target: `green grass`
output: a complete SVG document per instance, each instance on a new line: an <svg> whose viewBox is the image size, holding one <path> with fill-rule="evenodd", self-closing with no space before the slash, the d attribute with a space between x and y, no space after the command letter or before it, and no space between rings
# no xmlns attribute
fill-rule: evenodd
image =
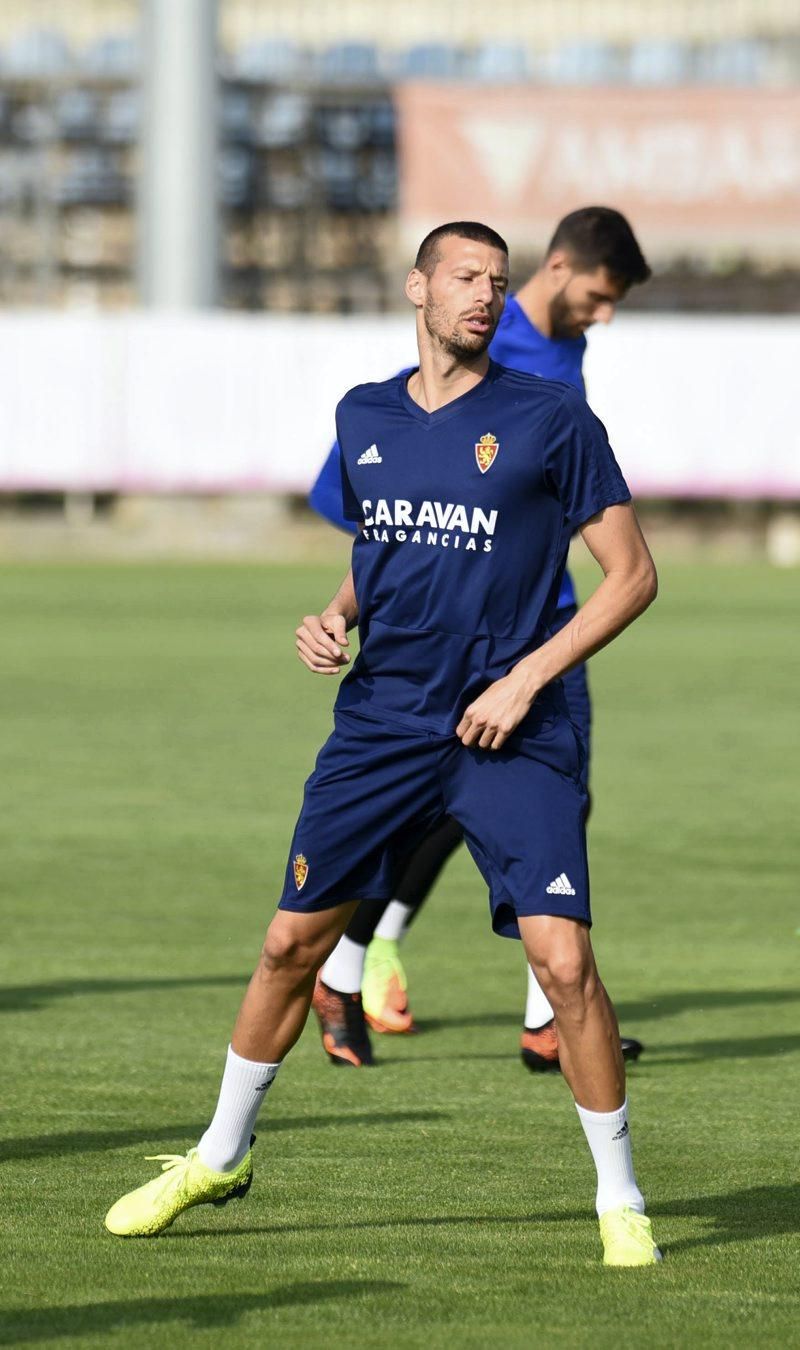
<svg viewBox="0 0 800 1350"><path fill-rule="evenodd" d="M422 1036L379 1043L380 1067L370 1073L335 1072L323 1059L311 1025L285 1067L261 1120L255 1184L246 1203L190 1212L157 1242L121 1242L104 1235L101 1217L116 1196L154 1173L143 1154L186 1149L211 1112L230 1026L276 899L303 780L330 723L331 684L304 674L292 653L296 617L326 598L338 578L316 568L35 566L3 569L0 609L4 935L0 997L5 1038L1 1156L4 1244L1 1343L25 1345L424 1347L789 1346L800 1324L796 1129L800 1059L796 824L797 575L760 568L665 568L658 606L593 665L597 728L591 839L596 950L625 1029L644 1038L648 1051L630 1077L635 1156L665 1260L661 1269L608 1273L600 1265L590 1161L564 1082L527 1075L515 1054L525 981L518 946L491 937L484 890L465 853L455 859L405 948Z"/></svg>

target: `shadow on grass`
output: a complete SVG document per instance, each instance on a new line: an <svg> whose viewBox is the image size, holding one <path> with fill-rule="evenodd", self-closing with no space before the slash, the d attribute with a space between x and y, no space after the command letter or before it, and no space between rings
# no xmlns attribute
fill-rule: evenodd
<svg viewBox="0 0 800 1350"><path fill-rule="evenodd" d="M800 1001L800 988L764 989L716 990L702 989L659 994L650 999L614 1001L619 1019L655 1020L685 1012L710 1011L729 1009L736 1010L746 1006L777 1007L786 1004Z"/></svg>
<svg viewBox="0 0 800 1350"><path fill-rule="evenodd" d="M654 1021L689 1011L737 1010L747 1006L775 1007L800 1001L800 989L783 989L699 990L660 994L648 1000L615 1000L615 1008L621 1023ZM520 1027L522 1008L518 1011L490 1011L419 1020L420 1031L446 1030L456 1028L507 1026Z"/></svg>
<svg viewBox="0 0 800 1350"><path fill-rule="evenodd" d="M0 988L0 1011L37 1011L57 1000L82 995L147 992L172 989L237 986L244 990L250 975L219 975L131 979L127 978L90 978L68 979L48 983Z"/></svg>
<svg viewBox="0 0 800 1350"><path fill-rule="evenodd" d="M407 1286L393 1281L343 1280L339 1281L311 1281L287 1285L262 1294L246 1293L197 1295L181 1298L138 1299L77 1305L54 1306L29 1310L0 1310L0 1344L15 1345L64 1337L92 1336L169 1323L186 1323L198 1329L233 1327L248 1313L256 1310L271 1311L287 1307L305 1307L325 1301L395 1292Z"/></svg>
<svg viewBox="0 0 800 1350"><path fill-rule="evenodd" d="M650 1208L653 1215L705 1220L714 1226L701 1234L677 1239L668 1244L669 1252L790 1235L800 1234L800 1183L781 1185L757 1186L722 1195L714 1195L656 1204Z"/></svg>
<svg viewBox="0 0 800 1350"><path fill-rule="evenodd" d="M521 1029L523 1005L521 1002L519 1008L514 1011L489 1011L441 1017L414 1017L420 1033L459 1028L472 1028L512 1027Z"/></svg>
<svg viewBox="0 0 800 1350"><path fill-rule="evenodd" d="M514 1058L513 1049L499 1052L467 1052L461 1055L445 1052L438 1054L400 1054L386 1053L382 1046L376 1056L373 1067L379 1069L383 1067L401 1068L422 1063L467 1063L487 1061L508 1061Z"/></svg>
<svg viewBox="0 0 800 1350"><path fill-rule="evenodd" d="M666 1066L690 1066L711 1060L740 1059L766 1059L796 1054L800 1049L800 1034L776 1034L744 1038L733 1031L729 1038L694 1040L664 1043L645 1049L644 1060L626 1064L627 1074L640 1075L644 1069L659 1069ZM444 1062L448 1063L515 1059L511 1048L506 1052L466 1052L460 1055L450 1053L394 1055L382 1053L375 1066L404 1067L426 1062Z"/></svg>
<svg viewBox="0 0 800 1350"><path fill-rule="evenodd" d="M186 1140L195 1141L206 1128L207 1120L199 1124L159 1126L111 1131L76 1131L57 1134L0 1140L0 1162L62 1155L101 1152L141 1143L163 1149L171 1143L177 1143L179 1148L186 1146ZM352 1114L333 1114L316 1116L288 1117L270 1116L267 1132L332 1128L431 1123L449 1119L448 1113L435 1110Z"/></svg>
<svg viewBox="0 0 800 1350"><path fill-rule="evenodd" d="M722 1245L800 1233L800 1183L749 1188L730 1193L656 1204L647 1208L656 1221L656 1232L659 1244L670 1253L697 1247ZM362 1220L240 1226L218 1229L172 1230L162 1236L167 1240L188 1240L237 1236L304 1234L312 1232L444 1227L453 1226L548 1226L568 1222L594 1222L589 1206L585 1209L502 1215L441 1215ZM663 1244L659 1219L669 1217L694 1219L703 1223L704 1232Z"/></svg>
<svg viewBox="0 0 800 1350"><path fill-rule="evenodd" d="M233 975L140 978L89 978L67 979L48 983L0 988L0 1011L37 1011L55 1001L75 996L237 986L244 989L249 978L249 974ZM733 1010L749 1006L775 1006L800 1001L800 989L747 989L743 990L699 990L660 994L650 999L616 1001L615 1006L620 1020L652 1021L689 1011L711 1011L729 1008ZM488 1009L467 1014L423 1019L419 1024L421 1032L474 1027L520 1027L521 1008L507 1011Z"/></svg>
<svg viewBox="0 0 800 1350"><path fill-rule="evenodd" d="M188 1240L240 1236L275 1236L323 1232L418 1228L431 1228L468 1225L473 1227L531 1225L560 1222L565 1220L592 1219L591 1209L579 1213L502 1215L445 1215L389 1218L374 1220L329 1221L292 1224L241 1225L222 1228L172 1229L159 1235L159 1240Z"/></svg>
<svg viewBox="0 0 800 1350"><path fill-rule="evenodd" d="M733 1032L730 1038L661 1044L653 1050L653 1067L691 1065L699 1061L716 1059L767 1058L793 1054L800 1050L800 1034L779 1034L750 1037L743 1037Z"/></svg>

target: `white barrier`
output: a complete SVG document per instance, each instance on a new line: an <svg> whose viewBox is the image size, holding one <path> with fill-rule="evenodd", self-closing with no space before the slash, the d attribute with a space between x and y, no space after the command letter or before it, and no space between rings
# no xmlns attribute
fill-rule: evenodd
<svg viewBox="0 0 800 1350"><path fill-rule="evenodd" d="M337 400L355 382L384 378L414 359L412 317L340 319L314 317L142 314L114 316L0 315L0 491L37 490L152 492L306 491L333 438L333 415ZM591 332L586 367L590 402L606 424L626 476L638 495L800 498L800 426L793 389L800 344L800 320L792 318L692 318L622 315L608 328Z"/></svg>

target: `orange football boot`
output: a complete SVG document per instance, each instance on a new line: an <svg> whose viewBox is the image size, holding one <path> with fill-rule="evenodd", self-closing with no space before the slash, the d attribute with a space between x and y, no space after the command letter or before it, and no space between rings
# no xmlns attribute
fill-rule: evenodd
<svg viewBox="0 0 800 1350"><path fill-rule="evenodd" d="M373 1057L360 993L343 994L326 985L318 973L311 1005L319 1022L323 1047L332 1063L338 1066L368 1067L373 1065Z"/></svg>
<svg viewBox="0 0 800 1350"><path fill-rule="evenodd" d="M540 1028L534 1029L524 1027L521 1035L520 1050L522 1061L532 1072L560 1071L557 1030L553 1018ZM645 1047L640 1041L631 1037L621 1037L622 1056L625 1061L636 1061Z"/></svg>

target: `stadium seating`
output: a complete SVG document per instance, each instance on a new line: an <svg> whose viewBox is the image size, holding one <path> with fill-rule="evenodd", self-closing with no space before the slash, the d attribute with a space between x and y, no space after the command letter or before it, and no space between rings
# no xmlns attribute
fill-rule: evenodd
<svg viewBox="0 0 800 1350"><path fill-rule="evenodd" d="M219 106L219 125L220 135L224 142L250 145L254 139L251 113L252 101L249 93L238 86L222 87Z"/></svg>
<svg viewBox="0 0 800 1350"><path fill-rule="evenodd" d="M761 41L750 39L736 39L698 45L695 54L693 78L700 83L715 83L729 85L756 85L762 81L767 57L767 49Z"/></svg>
<svg viewBox="0 0 800 1350"><path fill-rule="evenodd" d="M253 143L259 146L276 149L290 148L301 144L306 137L311 111L309 100L303 94L286 91L281 91L267 96L258 104L253 118L252 135Z"/></svg>
<svg viewBox="0 0 800 1350"><path fill-rule="evenodd" d="M647 40L631 44L628 59L628 78L633 85L678 85L689 83L692 77L692 51L687 44L676 41Z"/></svg>
<svg viewBox="0 0 800 1350"><path fill-rule="evenodd" d="M309 56L307 51L296 42L276 39L264 39L250 42L231 56L223 65L223 73L233 78L258 84L283 83L302 79L307 75L309 67Z"/></svg>
<svg viewBox="0 0 800 1350"><path fill-rule="evenodd" d="M525 81L531 78L531 68L527 49L522 44L494 42L486 42L479 46L471 53L468 64L469 78L485 83L508 84Z"/></svg>
<svg viewBox="0 0 800 1350"><path fill-rule="evenodd" d="M99 131L99 98L95 92L85 88L74 87L58 95L55 102L55 118L60 136L66 141L78 141L91 139L97 136Z"/></svg>
<svg viewBox="0 0 800 1350"><path fill-rule="evenodd" d="M542 79L557 84L580 86L613 83L619 78L620 61L618 51L608 43L593 41L572 41L560 44L544 54L539 62L538 69Z"/></svg>
<svg viewBox="0 0 800 1350"><path fill-rule="evenodd" d="M219 197L224 219L227 298L253 307L274 293L283 308L306 303L309 287L296 275L272 287L269 272L287 268L286 257L304 255L306 268L319 269L318 258L329 254L345 310L363 301L369 308L385 293L391 245L378 244L356 287L341 271L345 243L359 237L359 257L367 256L366 240L391 227L398 198L394 84L407 81L468 82L491 90L526 83L543 86L592 87L607 84L651 88L710 85L739 88L790 85L800 80L800 36L767 37L756 0L741 0L739 19L727 34L705 0L699 0L691 40L665 36L676 25L656 22L654 0L637 39L627 0L597 10L589 36L569 6L519 4L519 23L481 38L448 0L428 0L431 20L427 35L412 7L396 14L384 34L365 11L363 33L319 0L299 0L282 14L280 32L270 27L260 6L239 6L220 0ZM90 268L92 246L97 248L98 295L107 282L100 256L123 258L126 251L109 247L119 215L128 211L126 246L132 259L135 146L141 128L140 47L136 29L138 0L118 0L113 7L94 0L51 1L39 26L0 15L0 199L4 243L26 266L4 266L4 295L29 295L28 278L36 269L38 294L57 293L58 258L36 259L43 246ZM53 214L47 230L30 231L32 209ZM335 309L327 280L313 304ZM84 210L99 221L90 229L72 219ZM51 178L41 177L42 147L47 147Z"/></svg>
<svg viewBox="0 0 800 1350"><path fill-rule="evenodd" d="M461 49L444 42L429 42L414 45L404 52L400 57L396 72L399 78L411 80L422 79L437 79L444 80L457 79L468 70L465 56Z"/></svg>
<svg viewBox="0 0 800 1350"><path fill-rule="evenodd" d="M101 36L89 44L82 54L80 61L81 68L94 77L105 79L130 80L138 75L140 67L140 51L137 36L132 33L110 33Z"/></svg>
<svg viewBox="0 0 800 1350"><path fill-rule="evenodd" d="M56 29L43 28L24 31L12 37L5 49L2 66L3 73L19 79L45 79L57 77L69 72L73 65L73 54L69 43L63 34Z"/></svg>
<svg viewBox="0 0 800 1350"><path fill-rule="evenodd" d="M123 145L133 144L138 136L140 124L140 99L138 90L130 89L116 89L108 93L101 108L100 136L103 141L114 144Z"/></svg>
<svg viewBox="0 0 800 1350"><path fill-rule="evenodd" d="M372 129L370 104L331 107L321 106L316 110L315 123L317 136L322 144L336 150L355 150L370 142Z"/></svg>
<svg viewBox="0 0 800 1350"><path fill-rule="evenodd" d="M379 49L376 44L368 42L340 42L332 45L320 52L316 68L317 82L350 85L372 84L381 80L382 73Z"/></svg>
<svg viewBox="0 0 800 1350"><path fill-rule="evenodd" d="M218 162L218 182L221 202L225 207L235 208L252 207L255 202L255 165L250 151L239 145L228 145L221 151Z"/></svg>

